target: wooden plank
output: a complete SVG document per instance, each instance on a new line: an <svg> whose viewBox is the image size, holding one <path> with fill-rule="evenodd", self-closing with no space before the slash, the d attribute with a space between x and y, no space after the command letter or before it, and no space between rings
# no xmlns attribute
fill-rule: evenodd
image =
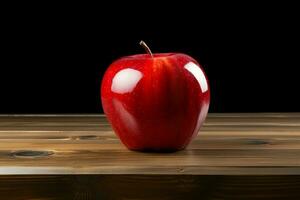
<svg viewBox="0 0 300 200"><path fill-rule="evenodd" d="M210 114L200 133L186 150L173 153L144 153L128 151L120 142L111 129L104 116L94 115L59 116L55 115L0 116L0 199L12 200L35 199L61 200L76 199L81 200L104 199L116 200L123 199L205 199L300 199L300 114L263 113L236 114Z"/></svg>
<svg viewBox="0 0 300 200"><path fill-rule="evenodd" d="M59 174L63 175L72 174L114 174L119 175L123 174L150 175L158 174L171 175L289 175L300 175L300 113L260 113L234 114L210 114L199 135L186 150L173 153L144 153L128 151L120 142L111 129L107 121L103 115L80 115L72 116L42 115L36 116L28 115L0 116L0 175L35 174L39 175L52 174Z"/></svg>
<svg viewBox="0 0 300 200"><path fill-rule="evenodd" d="M92 200L99 199L104 200L139 199L154 200L152 199L165 200L199 199L203 200L222 199L236 200L237 199L261 199L265 200L284 199L300 199L300 176L202 176L180 175L182 176L158 175L82 175L55 175L31 176L33 175L15 176L0 176L0 191L1 199L10 200L38 199L49 200Z"/></svg>

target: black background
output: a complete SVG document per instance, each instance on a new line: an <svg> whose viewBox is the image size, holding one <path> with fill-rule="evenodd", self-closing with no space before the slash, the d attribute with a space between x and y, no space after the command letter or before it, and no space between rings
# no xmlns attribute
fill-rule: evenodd
<svg viewBox="0 0 300 200"><path fill-rule="evenodd" d="M100 83L104 72L111 62L121 56L145 52L138 44L141 39L145 40L154 52L182 52L190 55L199 61L203 66L209 78L212 96L210 112L291 112L300 111L299 100L299 49L298 12L295 5L269 4L228 4L202 5L185 1L181 2L166 2L140 1L129 4L117 2L95 5L69 4L65 5L59 4L18 4L2 6L1 23L0 104L0 113L102 113L100 98Z"/></svg>

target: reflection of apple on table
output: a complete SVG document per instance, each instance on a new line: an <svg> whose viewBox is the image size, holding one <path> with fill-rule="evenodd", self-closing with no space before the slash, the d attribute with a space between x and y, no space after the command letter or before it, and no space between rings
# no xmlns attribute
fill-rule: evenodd
<svg viewBox="0 0 300 200"><path fill-rule="evenodd" d="M141 44L149 54L142 54L123 57L112 63L107 70L102 80L101 93L103 108L106 115L114 130L124 144L131 150L150 151L175 151L185 148L194 136L196 136L207 115L210 98L209 86L205 75L199 64L194 59L187 55L179 53L157 53L153 54L145 43L141 40Z"/></svg>

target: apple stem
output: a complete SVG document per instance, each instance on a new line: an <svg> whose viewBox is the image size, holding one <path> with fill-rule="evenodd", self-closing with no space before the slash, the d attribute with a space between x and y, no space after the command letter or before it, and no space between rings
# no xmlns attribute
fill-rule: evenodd
<svg viewBox="0 0 300 200"><path fill-rule="evenodd" d="M141 40L139 44L143 47L148 54L153 58L153 55L150 49L146 43L142 40Z"/></svg>

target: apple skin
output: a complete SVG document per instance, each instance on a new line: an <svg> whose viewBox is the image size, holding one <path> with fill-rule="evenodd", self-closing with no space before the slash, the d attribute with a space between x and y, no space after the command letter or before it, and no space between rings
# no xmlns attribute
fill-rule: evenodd
<svg viewBox="0 0 300 200"><path fill-rule="evenodd" d="M197 134L207 115L210 99L210 91L206 75L196 60L187 55L179 53L159 53L152 56L148 54L142 54L124 57L117 60L110 65L103 78L101 88L101 98L104 111L115 132L125 146L130 150L145 151L175 151L184 149Z"/></svg>

